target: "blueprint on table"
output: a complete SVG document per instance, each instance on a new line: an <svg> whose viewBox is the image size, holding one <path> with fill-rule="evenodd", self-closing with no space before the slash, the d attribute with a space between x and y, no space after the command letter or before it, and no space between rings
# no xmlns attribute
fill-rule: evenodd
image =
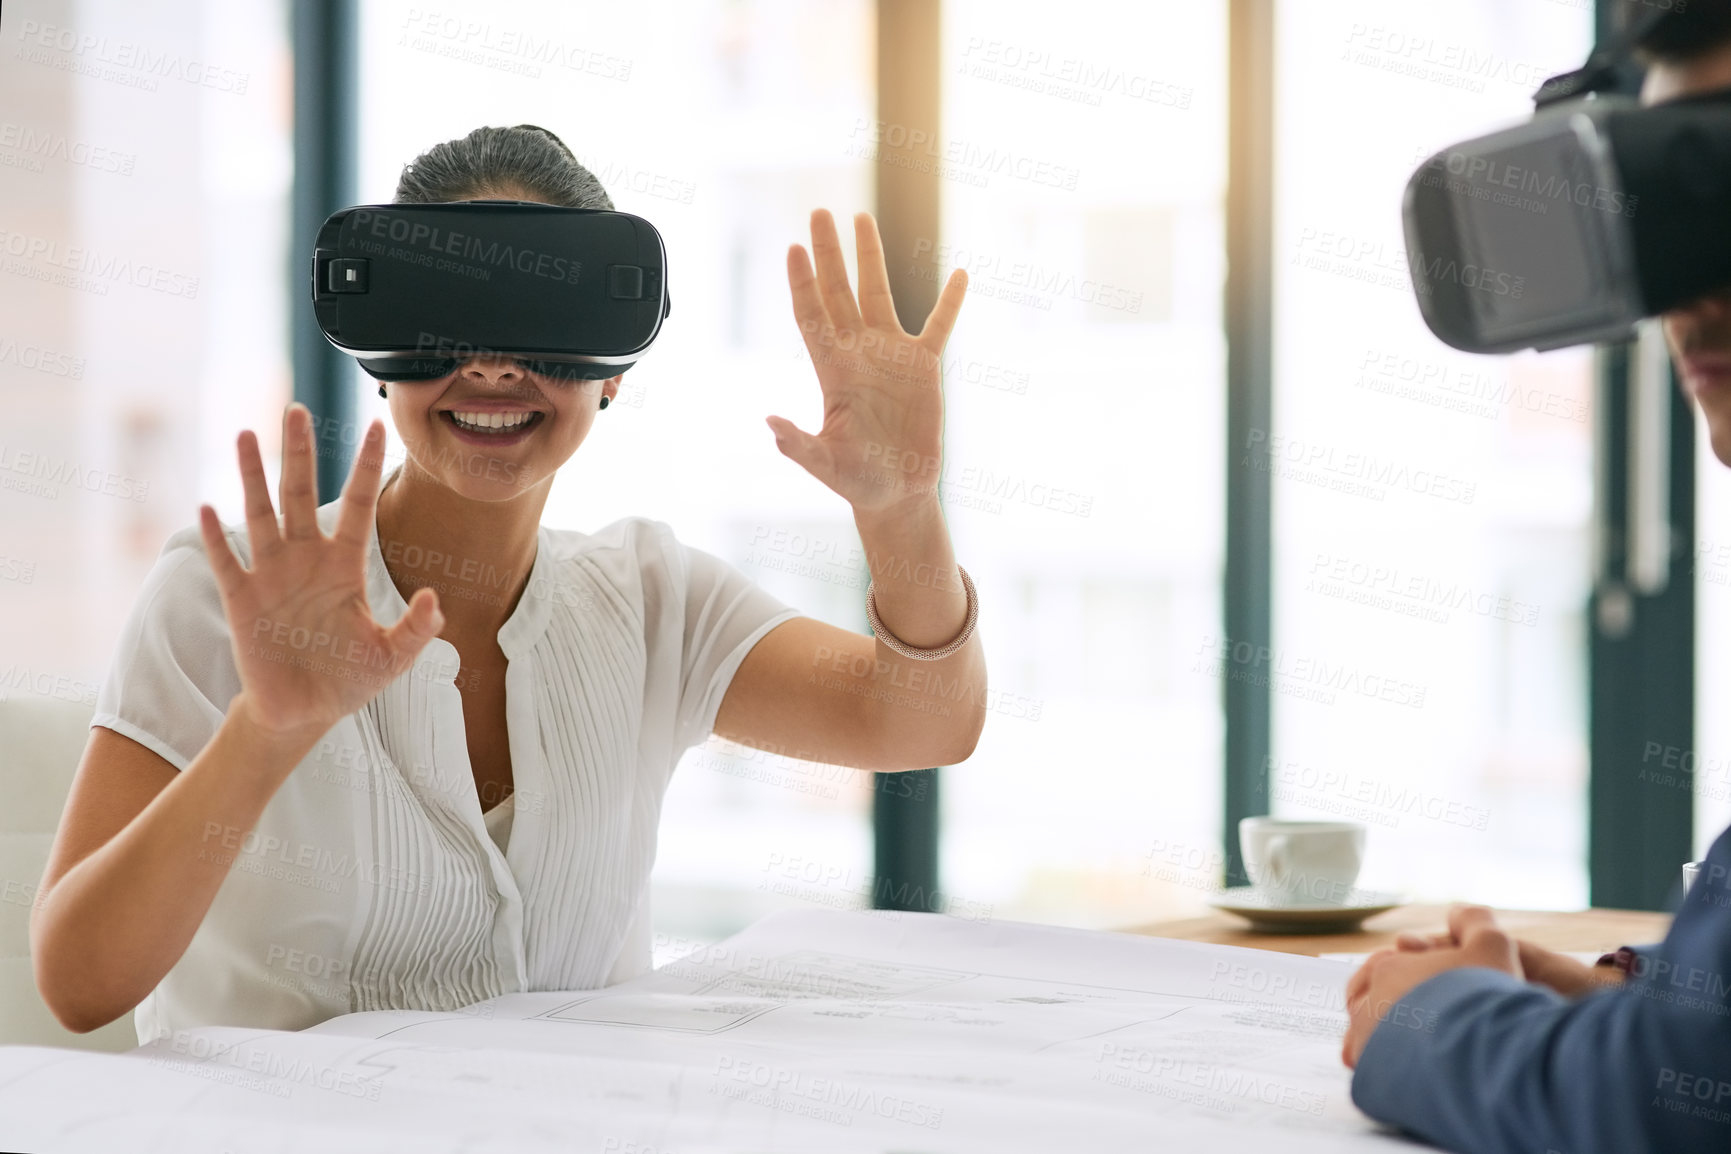
<svg viewBox="0 0 1731 1154"><path fill-rule="evenodd" d="M1413 1147L1381 1132L1351 1105L1340 1051L1343 985L1352 968L1336 961L1123 934L888 912L782 912L634 981L596 991L510 994L452 1012L385 1011L344 1015L300 1032L204 1027L118 1055L34 1047L0 1047L0 1149L88 1151L358 1151L700 1154L704 1151L1070 1151L1084 1138L1117 1149L1346 1151Z"/></svg>

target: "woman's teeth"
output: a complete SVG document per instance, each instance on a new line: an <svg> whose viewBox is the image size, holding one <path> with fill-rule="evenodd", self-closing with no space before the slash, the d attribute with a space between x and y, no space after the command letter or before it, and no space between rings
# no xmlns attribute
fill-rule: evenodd
<svg viewBox="0 0 1731 1154"><path fill-rule="evenodd" d="M460 414L452 411L447 413L455 425L468 431L486 433L515 431L532 422L540 414L534 413L515 413L511 414L495 413L480 413Z"/></svg>

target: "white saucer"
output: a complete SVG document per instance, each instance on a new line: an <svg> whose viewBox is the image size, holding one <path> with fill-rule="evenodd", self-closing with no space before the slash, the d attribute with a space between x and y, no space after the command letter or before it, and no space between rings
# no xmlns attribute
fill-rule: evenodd
<svg viewBox="0 0 1731 1154"><path fill-rule="evenodd" d="M1354 889L1339 903L1274 904L1265 891L1254 885L1226 889L1208 900L1212 907L1246 918L1252 930L1269 933L1323 933L1356 931L1367 918L1406 903L1408 897L1398 892Z"/></svg>

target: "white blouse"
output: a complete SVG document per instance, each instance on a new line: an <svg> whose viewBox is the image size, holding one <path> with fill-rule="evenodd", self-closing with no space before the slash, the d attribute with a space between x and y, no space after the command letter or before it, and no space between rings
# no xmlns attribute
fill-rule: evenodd
<svg viewBox="0 0 1731 1154"><path fill-rule="evenodd" d="M483 818L486 830L502 854L507 853L510 830L514 813L515 798L513 794L491 809L483 812Z"/></svg>
<svg viewBox="0 0 1731 1154"><path fill-rule="evenodd" d="M214 1024L296 1030L344 1013L398 1008L448 1010L508 992L597 988L634 977L650 967L648 886L663 795L680 755L709 735L724 692L745 654L774 626L799 615L721 559L678 542L667 524L628 517L591 535L541 526L529 582L498 638L505 657L506 722L515 788L507 800L483 817L467 751L456 648L440 638L429 641L409 670L329 731L281 785L250 832L208 823L195 852L233 863L185 953L134 1012L139 1044L188 1028ZM213 737L240 685L231 637L197 524L169 537L123 628L91 721L139 741L183 771ZM408 609L385 567L374 524L366 580L372 615L388 628ZM481 584L453 558L432 564L442 601ZM247 531L223 526L231 548L250 566ZM333 534L340 502L318 508L321 530ZM427 573L429 558L407 563Z"/></svg>

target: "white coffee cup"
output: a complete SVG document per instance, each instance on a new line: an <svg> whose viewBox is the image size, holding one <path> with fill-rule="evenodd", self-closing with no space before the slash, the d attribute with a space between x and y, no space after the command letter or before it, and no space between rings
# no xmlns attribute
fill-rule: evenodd
<svg viewBox="0 0 1731 1154"><path fill-rule="evenodd" d="M1698 861L1685 863L1682 867L1685 895L1693 884L1703 862Z"/></svg>
<svg viewBox="0 0 1731 1154"><path fill-rule="evenodd" d="M1361 824L1342 821L1305 821L1258 817L1242 818L1238 829L1246 872L1271 903L1290 906L1345 905L1362 866L1366 828Z"/></svg>

